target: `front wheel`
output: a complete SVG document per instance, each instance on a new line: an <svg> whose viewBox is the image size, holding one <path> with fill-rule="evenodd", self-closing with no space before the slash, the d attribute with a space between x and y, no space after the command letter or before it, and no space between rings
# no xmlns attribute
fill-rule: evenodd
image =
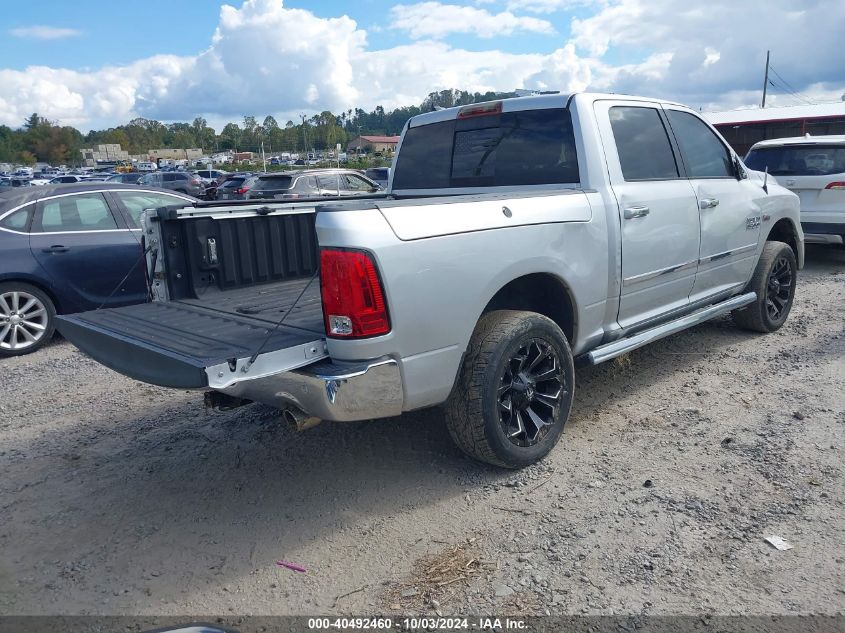
<svg viewBox="0 0 845 633"><path fill-rule="evenodd" d="M41 290L28 284L15 282L0 283L0 357L21 355L33 352L45 344L53 336L55 325L55 308L49 297Z"/></svg>
<svg viewBox="0 0 845 633"><path fill-rule="evenodd" d="M487 313L479 320L470 342L457 383L446 405L446 422L451 436L460 449L475 459L506 468L521 468L541 460L558 442L571 409L574 386L574 371L572 354L567 340L560 328L547 317L533 312L501 310Z"/></svg>
<svg viewBox="0 0 845 633"><path fill-rule="evenodd" d="M748 288L757 294L757 299L749 305L732 313L734 321L741 327L758 332L769 333L778 330L785 322L793 304L797 277L797 261L791 248L783 242L772 241L766 243Z"/></svg>

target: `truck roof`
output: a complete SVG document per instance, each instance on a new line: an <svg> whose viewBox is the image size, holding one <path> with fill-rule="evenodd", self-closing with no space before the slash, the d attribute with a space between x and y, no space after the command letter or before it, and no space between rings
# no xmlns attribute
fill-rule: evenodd
<svg viewBox="0 0 845 633"><path fill-rule="evenodd" d="M573 97L577 97L592 100L600 100L613 99L618 100L655 102L667 105L674 105L686 107L679 103L657 98L611 93L584 92L580 93L561 93L513 97L446 108L414 116L410 119L409 127L415 127L448 120L456 118L460 109L468 107L481 107L485 105L502 102L502 112L509 112L526 110L567 107Z"/></svg>

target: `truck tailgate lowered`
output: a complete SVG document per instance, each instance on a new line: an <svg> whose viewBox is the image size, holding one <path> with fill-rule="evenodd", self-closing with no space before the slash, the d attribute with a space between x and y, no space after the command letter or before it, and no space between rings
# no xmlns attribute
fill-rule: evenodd
<svg viewBox="0 0 845 633"><path fill-rule="evenodd" d="M203 304L191 301L156 302L62 316L58 318L58 329L64 337L100 363L135 379L162 386L177 388L222 388L238 382L301 367L326 357L324 334L319 296L319 284L315 279L295 306L293 297L301 293L309 279L296 279L274 284L273 296L292 297L288 302L275 302L273 311L241 314L215 309L213 302ZM260 350L261 354L251 363L250 358ZM284 324L276 325L284 317Z"/></svg>

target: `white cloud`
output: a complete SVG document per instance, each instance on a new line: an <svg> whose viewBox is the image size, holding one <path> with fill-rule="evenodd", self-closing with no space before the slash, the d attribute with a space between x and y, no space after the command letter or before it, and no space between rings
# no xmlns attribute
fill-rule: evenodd
<svg viewBox="0 0 845 633"><path fill-rule="evenodd" d="M538 13L552 13L560 11L565 11L601 2L604 0L509 0L506 7L510 10L523 10Z"/></svg>
<svg viewBox="0 0 845 633"><path fill-rule="evenodd" d="M9 33L15 37L21 38L43 40L50 40L61 39L78 36L82 34L80 30L69 28L55 27L43 25L31 25L33 26L19 27L10 29Z"/></svg>
<svg viewBox="0 0 845 633"><path fill-rule="evenodd" d="M519 17L508 11L496 13L474 7L445 4L434 1L428 1L410 5L398 5L391 8L392 28L406 31L413 39L428 38L442 38L452 33L471 33L483 38L491 38L498 35L510 35L518 31L545 34L552 34L556 31L550 22L532 17Z"/></svg>
<svg viewBox="0 0 845 633"><path fill-rule="evenodd" d="M797 12L793 0L712 0L705 4L687 3L680 0L614 0L591 17L572 20L572 37L578 51L592 57L602 57L613 48L616 58L628 51L650 50L654 54L671 54L671 58L659 71L648 74L631 73L623 66L617 69L613 84L615 90L622 92L643 92L664 96L695 105L732 100L727 95L761 88L767 48L772 50L772 64L791 85L804 93L815 83L833 83L845 87L845 66L837 61L841 58L842 26L845 22L845 3L805 2ZM797 101L780 93L785 100ZM819 93L815 99L825 98Z"/></svg>
<svg viewBox="0 0 845 633"><path fill-rule="evenodd" d="M519 54L503 52L491 44L488 50L470 51L430 38L376 51L368 42L367 35L351 17L321 18L306 10L284 7L282 0L247 0L238 8L224 6L208 48L194 56L157 55L125 65L82 71L35 66L21 71L0 69L0 124L18 126L33 112L83 129L113 126L140 115L161 120L190 120L199 114L214 122L239 120L241 116L273 114L280 122L327 109L337 113L352 108L394 107L420 103L430 91L457 88L480 92L529 88L568 91L588 89L664 97L707 109L741 107L759 102L766 46L772 46L772 65L794 88L813 99L837 99L845 90L845 67L837 62L841 45L838 25L845 23L845 4L825 5L820 2L797 12L790 8L790 0L754 0L749 9L732 0L712 0L705 11L677 0L608 0L590 17L572 21L572 39L560 41L553 51ZM769 91L769 104L796 103L796 98L774 89Z"/></svg>

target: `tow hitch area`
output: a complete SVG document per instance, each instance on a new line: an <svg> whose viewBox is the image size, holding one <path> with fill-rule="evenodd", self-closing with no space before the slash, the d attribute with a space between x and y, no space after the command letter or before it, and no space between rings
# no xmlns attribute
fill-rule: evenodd
<svg viewBox="0 0 845 633"><path fill-rule="evenodd" d="M217 411L229 411L242 406L252 403L252 400L237 397L214 391L206 391L204 394L204 403L206 408L210 408Z"/></svg>

